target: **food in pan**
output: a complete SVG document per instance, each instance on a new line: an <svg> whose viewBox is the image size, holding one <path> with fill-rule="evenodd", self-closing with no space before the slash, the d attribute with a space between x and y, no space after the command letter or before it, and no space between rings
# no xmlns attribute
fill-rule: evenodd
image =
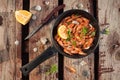
<svg viewBox="0 0 120 80"><path fill-rule="evenodd" d="M82 50L89 49L91 47L95 36L95 28L91 25L89 20L86 18L80 15L73 14L70 16L68 16L61 21L58 26L57 30L57 34L55 35L55 39L61 47L62 47L64 52L70 55L76 54L85 55L87 54Z"/></svg>

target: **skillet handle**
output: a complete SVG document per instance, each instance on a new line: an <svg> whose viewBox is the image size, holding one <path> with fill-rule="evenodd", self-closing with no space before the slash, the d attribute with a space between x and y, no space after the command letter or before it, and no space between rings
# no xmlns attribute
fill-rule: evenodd
<svg viewBox="0 0 120 80"><path fill-rule="evenodd" d="M49 58L55 55L57 51L56 50L54 47L49 47L48 49L44 51L41 55L38 56L33 60L27 64L20 68L20 69L22 72L24 76L28 75L33 69L41 63L43 62Z"/></svg>

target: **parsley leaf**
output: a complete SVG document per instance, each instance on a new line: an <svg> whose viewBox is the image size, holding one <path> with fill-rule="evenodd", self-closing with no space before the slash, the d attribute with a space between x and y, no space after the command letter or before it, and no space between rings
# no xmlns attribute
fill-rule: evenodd
<svg viewBox="0 0 120 80"><path fill-rule="evenodd" d="M73 40L72 45L76 46L76 41L74 41Z"/></svg>
<svg viewBox="0 0 120 80"><path fill-rule="evenodd" d="M105 34L109 34L110 32L108 28L107 27L104 31Z"/></svg>
<svg viewBox="0 0 120 80"><path fill-rule="evenodd" d="M100 32L103 34L109 34L110 32L111 31L107 28L104 29Z"/></svg>
<svg viewBox="0 0 120 80"><path fill-rule="evenodd" d="M48 74L54 73L58 71L58 68L56 64L52 64L54 65L51 65L50 70L49 68L48 72L45 73Z"/></svg>
<svg viewBox="0 0 120 80"><path fill-rule="evenodd" d="M82 29L82 34L86 35L88 31L88 28L84 27Z"/></svg>
<svg viewBox="0 0 120 80"><path fill-rule="evenodd" d="M95 36L96 32L95 34L95 31L91 33L91 36Z"/></svg>
<svg viewBox="0 0 120 80"><path fill-rule="evenodd" d="M69 28L67 32L68 38L65 40L70 41L72 37L70 29Z"/></svg>
<svg viewBox="0 0 120 80"><path fill-rule="evenodd" d="M68 25L72 23L71 22L67 22Z"/></svg>

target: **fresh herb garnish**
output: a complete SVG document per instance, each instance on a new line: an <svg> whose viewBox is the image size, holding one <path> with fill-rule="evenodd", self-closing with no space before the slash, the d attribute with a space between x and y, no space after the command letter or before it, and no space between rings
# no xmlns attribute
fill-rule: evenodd
<svg viewBox="0 0 120 80"><path fill-rule="evenodd" d="M102 30L101 33L104 34L109 34L110 32L108 28L106 28Z"/></svg>
<svg viewBox="0 0 120 80"><path fill-rule="evenodd" d="M71 33L70 29L68 29L67 33L70 37Z"/></svg>
<svg viewBox="0 0 120 80"><path fill-rule="evenodd" d="M75 16L81 16L79 14L75 14Z"/></svg>
<svg viewBox="0 0 120 80"><path fill-rule="evenodd" d="M68 29L67 34L68 36L66 40L69 41L70 41L72 37L70 29Z"/></svg>
<svg viewBox="0 0 120 80"><path fill-rule="evenodd" d="M91 33L91 36L95 36L95 31Z"/></svg>
<svg viewBox="0 0 120 80"><path fill-rule="evenodd" d="M108 28L104 29L104 34L109 34L110 32Z"/></svg>
<svg viewBox="0 0 120 80"><path fill-rule="evenodd" d="M86 35L88 32L88 28L84 27L82 29L82 34Z"/></svg>
<svg viewBox="0 0 120 80"><path fill-rule="evenodd" d="M76 46L76 41L72 41L72 45Z"/></svg>
<svg viewBox="0 0 120 80"><path fill-rule="evenodd" d="M70 41L70 38L67 38L66 41Z"/></svg>
<svg viewBox="0 0 120 80"><path fill-rule="evenodd" d="M56 64L52 64L54 65L51 65L50 69L45 73L47 74L56 73L58 70L58 68Z"/></svg>
<svg viewBox="0 0 120 80"><path fill-rule="evenodd" d="M68 25L72 23L71 22L67 22Z"/></svg>

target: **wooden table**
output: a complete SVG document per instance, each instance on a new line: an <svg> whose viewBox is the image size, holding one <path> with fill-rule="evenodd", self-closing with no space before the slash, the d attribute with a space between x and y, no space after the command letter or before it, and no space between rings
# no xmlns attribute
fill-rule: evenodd
<svg viewBox="0 0 120 80"><path fill-rule="evenodd" d="M119 80L120 78L120 0L0 0L0 80L59 80L110 80ZM80 59L72 59L65 57L61 56L60 54L53 57L52 57L38 66L27 76L23 76L20 70L20 67L25 64L32 60L37 56L43 52L47 47L51 45L50 34L50 30L51 28L54 24L55 20L54 20L47 25L46 25L41 29L32 37L29 40L25 41L24 39L34 28L40 24L42 19L45 18L48 13L55 7L64 3L66 6L63 11L61 10L58 14L58 15L62 13L64 11L71 9L81 9L86 11L92 14L98 20L100 27L101 33L100 31L100 36L99 45L95 52L84 58ZM19 9L24 9L29 11L33 13L33 14L37 16L37 20L31 20L27 25L23 26L16 21L15 19L14 12L17 10L21 10ZM58 67L58 71L50 74L46 74L46 72L50 69L52 65L56 65ZM42 9L41 11L36 11L32 9L35 5L39 5L43 8ZM44 37L47 38L49 42L45 45L42 44L40 39ZM48 5L44 5L44 1L48 1L49 3ZM37 52L32 51L35 48L37 48ZM71 72L72 69L75 70L75 73ZM17 40L18 44L16 45L15 43Z"/></svg>

